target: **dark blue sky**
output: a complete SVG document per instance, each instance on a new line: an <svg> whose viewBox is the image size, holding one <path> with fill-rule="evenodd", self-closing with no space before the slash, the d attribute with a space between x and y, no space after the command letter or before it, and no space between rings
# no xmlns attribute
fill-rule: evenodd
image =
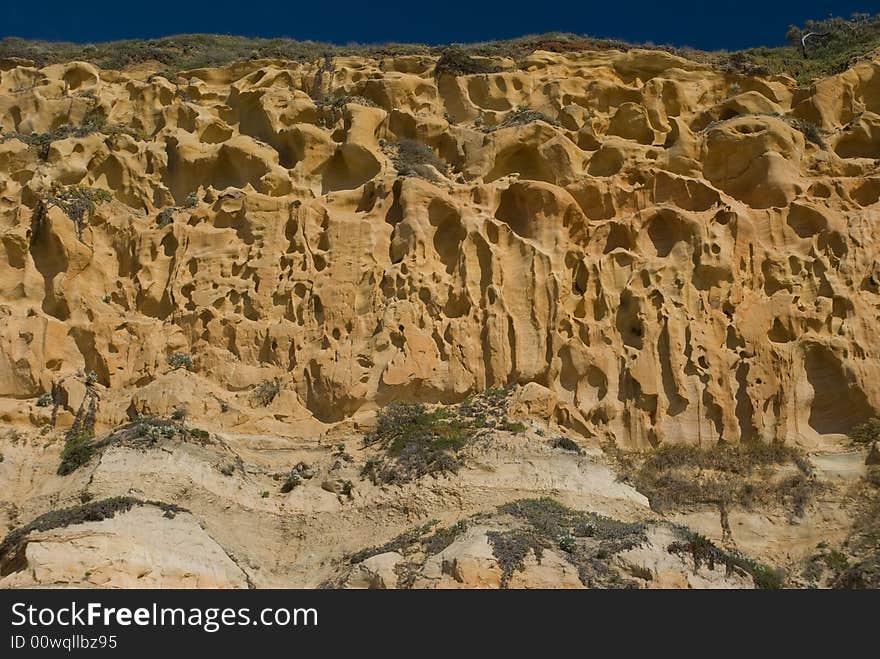
<svg viewBox="0 0 880 659"><path fill-rule="evenodd" d="M648 41L705 48L733 48L782 44L788 25L833 14L847 16L853 12L880 13L880 0L713 0L709 1L617 0L560 0L546 1L426 0L393 1L313 0L304 3L293 0L214 0L208 3L203 0L87 0L76 2L69 0L10 0L2 14L0 35L82 42L151 37L197 32L286 37L346 43L354 41L372 43L388 41L438 43L478 41L551 31L564 31L639 42Z"/></svg>

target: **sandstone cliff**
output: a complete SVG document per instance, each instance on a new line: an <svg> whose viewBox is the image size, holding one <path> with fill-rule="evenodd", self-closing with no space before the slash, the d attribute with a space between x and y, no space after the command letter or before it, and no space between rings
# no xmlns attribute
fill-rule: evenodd
<svg viewBox="0 0 880 659"><path fill-rule="evenodd" d="M492 387L514 387L522 414L541 426L635 450L660 445L779 440L809 449L828 449L880 409L880 343L876 338L880 292L880 60L869 60L805 88L786 76L753 77L723 73L665 52L637 50L557 54L538 51L521 60L480 60L487 73L455 75L429 56L339 57L304 65L266 59L160 76L148 68L110 72L79 62L36 68L21 60L0 61L0 419L7 425L62 433L91 404L99 433L143 415L169 415L184 408L192 423L227 436L232 450L313 451L333 437L369 426L374 411L397 399L451 405ZM232 486L199 461L132 464L137 454L121 450L100 467L111 474L161 474L155 499L181 501L193 478L215 493ZM25 521L78 491L22 452L14 475L5 475L22 496L49 497L6 518ZM242 570L207 536L199 542L220 557L201 583L242 585ZM99 523L149 528L156 515L144 507ZM337 511L337 492L325 491L296 509ZM642 512L646 502L632 489L613 496ZM485 503L503 504L514 487L502 477L501 493ZM453 495L465 515L480 507L461 500L466 482ZM467 541L485 547L494 521ZM240 485L251 489L247 505L260 507L260 484ZM547 482L522 489L536 495L561 487ZM275 548L256 551L252 562L268 561ZM581 503L584 487L572 485L570 503ZM448 492L423 510L448 506ZM276 570L262 584L287 584ZM184 515L174 521L182 534L191 520ZM422 576L443 572L426 561Z"/></svg>

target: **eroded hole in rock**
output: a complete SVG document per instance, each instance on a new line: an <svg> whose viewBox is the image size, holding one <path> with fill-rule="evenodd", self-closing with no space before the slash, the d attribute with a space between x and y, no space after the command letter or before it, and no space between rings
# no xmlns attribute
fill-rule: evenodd
<svg viewBox="0 0 880 659"><path fill-rule="evenodd" d="M828 348L822 345L812 344L806 349L804 365L807 379L813 390L813 398L810 404L809 424L818 434L849 433L853 427L876 415L876 411L870 406L863 391L853 380L852 376L845 371L840 359Z"/></svg>

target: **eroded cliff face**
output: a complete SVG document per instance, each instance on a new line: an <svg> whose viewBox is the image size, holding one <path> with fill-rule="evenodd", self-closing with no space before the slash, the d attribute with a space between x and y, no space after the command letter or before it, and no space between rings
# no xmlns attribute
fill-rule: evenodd
<svg viewBox="0 0 880 659"><path fill-rule="evenodd" d="M500 73L435 76L433 58L412 56L380 60L345 58L305 65L263 60L166 77L140 72L102 71L82 62L36 69L14 60L0 66L0 256L0 414L6 423L45 423L51 407L36 407L40 394L53 393L57 427L68 427L85 394L85 375L93 371L99 429L117 425L137 413L167 414L179 406L211 428L301 437L398 399L451 403L493 386L535 384L547 388L540 414L586 437L612 438L623 447L776 438L814 448L831 441L880 409L880 343L876 338L880 290L878 210L880 206L880 62L870 60L803 90L787 77L759 78L727 75L665 53L635 50L557 54L537 52L523 61L497 60ZM439 167L420 166L425 178L398 175L395 158L400 140L422 141L442 159ZM111 201L84 203L80 227L57 200L76 186L111 192ZM277 379L280 391L266 407L249 403L254 386ZM56 130L63 124L88 127L41 145L23 136ZM193 369L173 370L167 358L176 352L192 355Z"/></svg>

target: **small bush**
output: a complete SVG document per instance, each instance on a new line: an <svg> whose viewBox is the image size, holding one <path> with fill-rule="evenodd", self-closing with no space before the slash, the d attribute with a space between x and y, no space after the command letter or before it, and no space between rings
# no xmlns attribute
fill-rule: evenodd
<svg viewBox="0 0 880 659"><path fill-rule="evenodd" d="M251 394L251 399L255 405L265 407L271 404L280 392L281 388L280 380L276 378L275 379L262 381L254 389Z"/></svg>
<svg viewBox="0 0 880 659"><path fill-rule="evenodd" d="M280 491L283 493L288 493L301 484L305 480L313 479L314 472L306 463L300 462L289 472L285 479Z"/></svg>
<svg viewBox="0 0 880 659"><path fill-rule="evenodd" d="M419 177L429 181L437 181L437 176L434 170L445 172L446 166L430 146L416 140L404 139L390 145L392 152L392 162L399 175Z"/></svg>
<svg viewBox="0 0 880 659"><path fill-rule="evenodd" d="M555 449L563 450L573 452L579 455L583 455L585 453L578 444L572 440L564 436L559 436L549 442L550 446Z"/></svg>
<svg viewBox="0 0 880 659"><path fill-rule="evenodd" d="M66 440L60 456L61 461L57 471L58 475L68 475L80 467L88 463L91 458L94 454L95 450L91 443L91 438L84 435L80 435Z"/></svg>
<svg viewBox="0 0 880 659"><path fill-rule="evenodd" d="M345 94L326 99L317 98L316 103L319 113L317 124L321 126L327 128L334 126L343 116L343 111L346 105L350 104L359 105L367 107L379 107L377 104L368 98L356 95L343 95Z"/></svg>
<svg viewBox="0 0 880 659"><path fill-rule="evenodd" d="M865 422L854 427L849 436L853 443L868 445L880 440L880 419L873 418Z"/></svg>
<svg viewBox="0 0 880 659"><path fill-rule="evenodd" d="M39 206L35 212L35 226L34 238L36 238L41 224L45 219L45 215L48 209L55 206L61 208L65 215L74 222L78 238L82 240L83 232L87 223L93 216L98 205L111 201L113 197L110 191L76 185L72 186L63 186L56 182L41 201Z"/></svg>
<svg viewBox="0 0 880 659"><path fill-rule="evenodd" d="M542 121L553 126L560 127L559 122L543 113L542 112L523 107L515 110L507 114L500 124L490 127L485 127L483 130L488 133L507 128L524 125L537 121Z"/></svg>
<svg viewBox="0 0 880 659"><path fill-rule="evenodd" d="M513 422L508 420L504 420L496 427L499 429L508 432L516 434L520 434L526 431L526 427L523 423L519 422Z"/></svg>
<svg viewBox="0 0 880 659"><path fill-rule="evenodd" d="M783 588L785 584L785 575L782 570L769 567L743 555L737 553L725 551L719 548L707 538L699 534L682 529L683 539L669 545L668 549L669 553L680 554L689 554L694 562L694 571L698 570L705 562L710 570L714 570L717 564L725 565L728 576L735 572L751 576L756 587L760 589L769 589L773 590Z"/></svg>
<svg viewBox="0 0 880 659"><path fill-rule="evenodd" d="M845 570L849 567L849 560L846 555L835 549L824 556L824 562L829 569L835 572L841 572Z"/></svg>
<svg viewBox="0 0 880 659"><path fill-rule="evenodd" d="M557 537L557 543L559 548L568 553L573 553L577 549L577 545L575 537L567 532Z"/></svg>
<svg viewBox="0 0 880 659"><path fill-rule="evenodd" d="M167 357L167 363L172 369L176 370L183 368L188 371L192 371L194 368L194 362L192 356L186 353L180 352L176 352Z"/></svg>
<svg viewBox="0 0 880 659"><path fill-rule="evenodd" d="M501 67L489 63L483 60L475 58L467 54L462 48L454 47L449 47L442 51L441 55L435 65L435 75L439 76L444 74L454 76L495 73L501 71Z"/></svg>
<svg viewBox="0 0 880 659"><path fill-rule="evenodd" d="M57 471L58 475L67 475L89 462L95 450L93 443L94 429L97 413L97 397L93 394L87 394L78 409L72 425L65 435L65 443L60 456L60 463Z"/></svg>
<svg viewBox="0 0 880 659"><path fill-rule="evenodd" d="M460 418L441 408L429 412L424 405L404 402L395 402L383 409L377 417L377 428L364 436L364 446L377 446L385 451L388 460L377 458L367 461L361 473L377 483L405 483L429 474L457 471L459 464L455 454L463 448L472 436L473 429L467 419Z"/></svg>
<svg viewBox="0 0 880 659"><path fill-rule="evenodd" d="M420 542L421 538L437 524L437 520L432 520L421 526L406 532L396 537L390 541L382 545L361 550L357 552L349 557L349 563L356 564L362 562L367 559L377 555L389 552L394 552L403 553L410 547Z"/></svg>
<svg viewBox="0 0 880 659"><path fill-rule="evenodd" d="M157 214L156 225L157 227L162 228L169 225L173 222L173 214L177 211L177 207L172 206L164 209Z"/></svg>
<svg viewBox="0 0 880 659"><path fill-rule="evenodd" d="M706 448L690 445L664 445L642 456L618 457L624 476L641 492L647 496L653 508L660 511L675 505L718 505L725 516L728 504L737 504L748 507L760 502L776 501L792 509L796 516L802 515L805 507L822 486L814 477L811 465L800 450L778 442L768 443L756 441L731 444L721 442ZM773 478L774 469L789 464L795 465L800 473L788 477Z"/></svg>
<svg viewBox="0 0 880 659"><path fill-rule="evenodd" d="M41 394L36 403L36 406L41 407L48 407L53 405L54 403L53 397L51 392L46 392Z"/></svg>
<svg viewBox="0 0 880 659"><path fill-rule="evenodd" d="M807 121L795 118L791 118L787 121L791 126L803 134L807 140L823 149L827 148L824 131L812 122Z"/></svg>

